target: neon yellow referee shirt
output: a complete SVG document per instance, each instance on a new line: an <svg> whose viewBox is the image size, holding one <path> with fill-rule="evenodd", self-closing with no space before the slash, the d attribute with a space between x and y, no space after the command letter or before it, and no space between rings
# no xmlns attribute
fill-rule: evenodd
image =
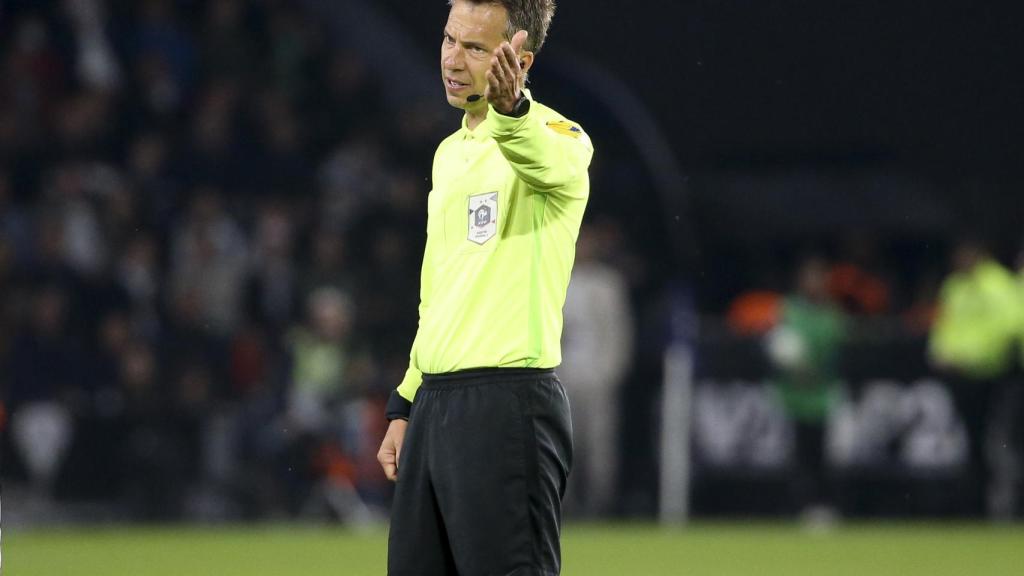
<svg viewBox="0 0 1024 576"><path fill-rule="evenodd" d="M474 130L467 129L465 116L460 130L443 140L435 154L428 204L427 239L422 266L418 330L410 354L410 365L398 389L399 396L412 403L423 375L486 367L556 367L561 361L562 310L575 252L575 245L589 193L588 167L594 151L590 140L580 127L550 108L531 100L529 111L519 119L491 111Z"/></svg>

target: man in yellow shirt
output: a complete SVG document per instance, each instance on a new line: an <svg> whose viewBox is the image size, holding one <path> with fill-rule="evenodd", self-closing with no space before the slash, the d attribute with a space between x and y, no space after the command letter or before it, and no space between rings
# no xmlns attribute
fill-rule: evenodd
<svg viewBox="0 0 1024 576"><path fill-rule="evenodd" d="M963 241L953 250L954 271L942 284L937 316L929 338L929 354L933 364L950 375L952 382L951 393L966 429L973 490L966 493L969 510L975 514L985 514L989 509L992 473L991 448L988 441L993 413L994 402L1003 400L1014 371L1020 327L1024 321L1024 302L1020 300L1021 292L1012 273L1001 264L977 241Z"/></svg>
<svg viewBox="0 0 1024 576"><path fill-rule="evenodd" d="M567 397L552 369L560 363L561 314L574 256L575 244L589 193L588 168L594 149L580 126L536 101L525 88L525 77L544 41L554 10L553 0L453 0L441 44L441 76L449 104L465 111L461 128L440 144L435 155L428 206L427 241L422 266L419 323L407 373L388 403L389 428L377 457L388 477L397 481L389 540L388 572L391 576L466 575L554 575L560 573L560 508L572 459L571 427Z"/></svg>
<svg viewBox="0 0 1024 576"><path fill-rule="evenodd" d="M1024 246L1022 246L1016 260L1017 270L1018 296L1018 300L1021 311L1021 316L1018 328L1018 332L1017 336L1019 348L1018 360L1019 376L1024 376Z"/></svg>

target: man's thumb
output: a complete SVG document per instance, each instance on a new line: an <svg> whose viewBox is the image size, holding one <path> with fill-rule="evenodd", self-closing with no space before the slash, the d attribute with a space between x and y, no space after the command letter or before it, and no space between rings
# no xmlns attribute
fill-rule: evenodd
<svg viewBox="0 0 1024 576"><path fill-rule="evenodd" d="M519 30L513 37L510 44L514 51L518 54L522 47L525 43L528 37L528 32L525 30Z"/></svg>

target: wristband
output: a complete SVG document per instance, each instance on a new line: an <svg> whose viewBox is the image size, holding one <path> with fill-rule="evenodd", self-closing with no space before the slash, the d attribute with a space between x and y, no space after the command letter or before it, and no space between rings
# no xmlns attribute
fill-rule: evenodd
<svg viewBox="0 0 1024 576"><path fill-rule="evenodd" d="M530 99L526 97L525 93L523 93L514 105L512 111L507 114L502 113L502 115L514 118L520 118L526 115L530 109Z"/></svg>
<svg viewBox="0 0 1024 576"><path fill-rule="evenodd" d="M408 420L411 411L412 403L399 394L397 390L393 390L386 404L385 415L388 421L397 419Z"/></svg>

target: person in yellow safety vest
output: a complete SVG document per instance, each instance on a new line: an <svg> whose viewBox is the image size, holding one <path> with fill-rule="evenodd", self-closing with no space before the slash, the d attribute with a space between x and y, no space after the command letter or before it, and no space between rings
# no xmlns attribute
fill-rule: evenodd
<svg viewBox="0 0 1024 576"><path fill-rule="evenodd" d="M1008 377L1015 367L1017 352L1017 341L1024 318L1024 302L1021 298L1021 289L1012 272L1002 265L976 241L962 241L955 249L953 255L953 272L943 283L940 293L937 317L929 338L929 355L932 362L950 377L955 404L967 432L970 472L975 490L970 491L969 511L979 515L987 512L990 471L988 455L992 452L986 444L992 412L992 399L1003 397Z"/></svg>
<svg viewBox="0 0 1024 576"><path fill-rule="evenodd" d="M1003 376L1012 369L1015 359L1015 342L1020 331L1024 304L1021 300L1021 289L1011 272L973 242L965 242L956 248L953 259L954 271L944 282L940 292L938 314L930 336L929 350L932 361L942 368L952 370L971 379L989 379Z"/></svg>
<svg viewBox="0 0 1024 576"><path fill-rule="evenodd" d="M1018 255L1016 265L1017 263L1018 296L1018 300L1022 309L1024 309L1024 247L1023 245ZM1018 366L1021 370L1021 373L1024 374L1024 312L1022 312L1018 328L1018 341L1019 347Z"/></svg>
<svg viewBox="0 0 1024 576"><path fill-rule="evenodd" d="M1016 496L1012 499L1016 504L1018 514L1024 514L1024 478L1019 471L1019 466L1024 460L1024 314L1022 314L1018 335L1019 352L1018 359L1018 370L1016 374L1016 381L1017 387L1013 405L1010 410L1014 415L1014 421L1011 425L1012 442L1016 447L1017 452L1016 457L1013 461L1018 464L1018 471L1015 478L1016 488ZM1017 258L1017 274L1019 298L1022 308L1024 308L1024 246L1023 244Z"/></svg>

